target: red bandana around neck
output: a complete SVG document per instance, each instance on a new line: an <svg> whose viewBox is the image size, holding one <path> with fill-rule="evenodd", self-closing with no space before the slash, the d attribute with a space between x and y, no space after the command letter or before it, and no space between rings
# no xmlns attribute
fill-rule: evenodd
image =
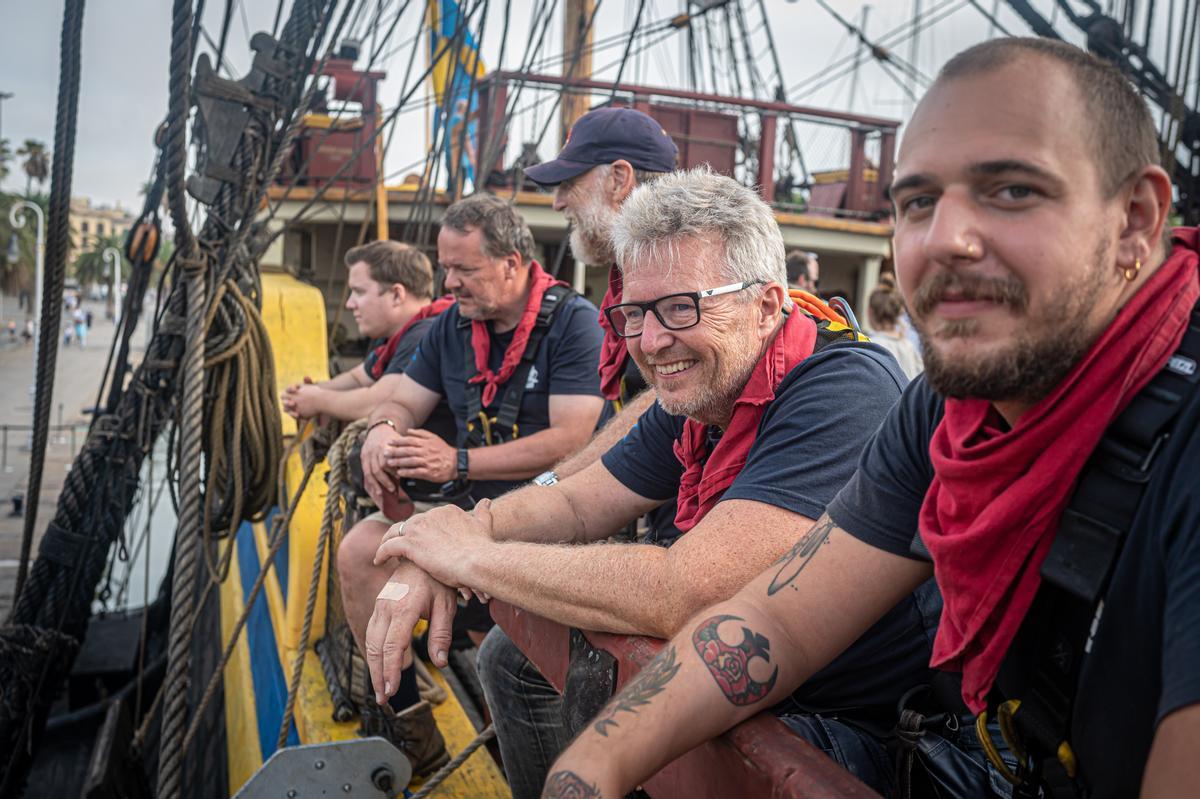
<svg viewBox="0 0 1200 799"><path fill-rule="evenodd" d="M530 267L530 287L527 302L509 345L505 352L498 372L493 372L489 367L489 359L491 340L486 321L474 320L471 324L471 345L474 352L477 374L469 379L470 383L484 383L481 400L485 408L493 403L499 387L510 379L522 357L531 332L535 326L544 293L553 285L568 286L565 282L557 280L543 270L535 260Z"/></svg>
<svg viewBox="0 0 1200 799"><path fill-rule="evenodd" d="M609 273L608 288L602 302L599 323L604 333L599 362L599 372L602 394L609 400L619 400L621 390L621 381L625 371L628 355L627 340L616 335L602 309L622 301L623 285L622 275L617 265L611 265Z"/></svg>
<svg viewBox="0 0 1200 799"><path fill-rule="evenodd" d="M681 437L674 445L675 455L684 468L677 497L676 527L686 534L714 507L745 465L748 455L767 405L775 399L775 393L785 376L797 365L813 353L816 341L816 324L808 315L794 310L788 316L782 328L755 366L747 383L735 403L731 419L720 440L709 455L707 426L690 418L685 423Z"/></svg>
<svg viewBox="0 0 1200 799"><path fill-rule="evenodd" d="M374 353L375 360L372 366L370 376L375 380L379 380L385 372L388 364L393 356L400 340L404 335L416 322L439 315L454 304L455 300L452 295L447 295L433 301L421 309L398 330L389 337L385 343L375 348Z"/></svg>
<svg viewBox="0 0 1200 799"><path fill-rule="evenodd" d="M1179 246L1129 302L1058 387L1006 430L989 400L946 399L944 417L935 430L929 448L935 475L920 512L920 533L933 561L944 605L931 661L931 666L963 671L962 698L974 713L983 710L996 675L1040 584L1040 568L1052 543L1062 513L1073 492L1075 480L1108 426L1158 371L1179 345L1199 294L1200 234L1196 229L1178 229L1174 234Z"/></svg>

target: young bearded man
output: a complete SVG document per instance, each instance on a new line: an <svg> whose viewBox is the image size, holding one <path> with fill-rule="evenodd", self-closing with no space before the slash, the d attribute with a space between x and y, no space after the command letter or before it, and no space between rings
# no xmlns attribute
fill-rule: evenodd
<svg viewBox="0 0 1200 799"><path fill-rule="evenodd" d="M350 249L346 254L348 297L345 307L352 313L360 334L372 340L372 348L363 362L348 372L319 383L304 382L287 387L282 397L285 410L297 418L331 417L343 421L352 421L368 416L390 393L436 315L450 305L447 301L432 302L432 268L426 256L411 245L389 240L373 242ZM453 418L443 404L434 413L427 428L438 434L448 434L453 441Z"/></svg>
<svg viewBox="0 0 1200 799"><path fill-rule="evenodd" d="M390 530L376 560L403 558L402 570L414 563L444 585L472 588L566 625L593 630L666 637L699 608L732 592L786 550L796 531L812 522L851 474L864 445L900 394L904 380L893 359L875 346L820 334L814 319L793 307L785 290L783 241L771 210L751 189L702 169L660 177L629 195L612 230L624 281L622 301L604 308L607 318L656 392L658 401L600 461L557 483L524 488L472 513L440 508ZM491 632L478 655L510 785L517 799L539 794L548 766L567 739L555 690L500 631ZM912 597L896 597L893 611L797 699L803 705L888 713L905 690L925 678L934 621ZM397 573L390 586L404 585L409 595L397 601L381 594L366 634L374 684L387 686L394 678L416 617L425 613L409 574ZM685 532L669 549L649 544L599 543L645 512L678 496L677 526ZM831 718L828 728L848 752L881 749L849 726ZM847 755L845 762L872 780L877 761ZM806 732L809 716L796 719L799 731Z"/></svg>
<svg viewBox="0 0 1200 799"><path fill-rule="evenodd" d="M857 474L789 553L729 601L703 611L664 649L680 666L663 691L604 732L589 728L557 762L544 796L619 797L668 761L776 701L816 672L914 586L934 572L945 602L931 665L962 673L961 696L971 712L994 711L1013 750L1028 754L1022 768L1005 767L1027 795L1110 797L1193 796L1200 779L1200 585L1199 394L1191 390L1138 394L1151 380L1186 382L1196 374L1195 359L1177 355L1199 295L1197 230L1183 228L1164 241L1172 190L1146 104L1116 68L1067 44L1040 39L998 39L952 58L919 105L903 140L891 194L896 207L895 260L899 282L922 336L926 373L911 384L864 454ZM1145 493L1128 528L1095 524L1077 548L1060 549L1056 540L1096 511L1108 490L1078 505L1072 494L1083 473L1093 494L1098 475L1114 486L1140 481ZM1126 464L1127 442L1101 437L1127 405L1145 406L1142 400L1175 405L1174 433ZM774 688L743 703L727 689L708 643L735 640L745 626L771 655L741 661L751 678ZM1068 630L1040 599L1063 595L1061 575L1093 579L1094 557L1119 531L1127 535L1098 576L1108 584ZM1044 709L1054 702L1067 711L1062 729L1026 725L1026 705ZM1047 663L1076 678L1067 686L1047 678ZM1060 649L1048 643L1069 632L1082 645ZM913 555L919 540L935 567ZM976 784L969 795L990 795L988 784Z"/></svg>

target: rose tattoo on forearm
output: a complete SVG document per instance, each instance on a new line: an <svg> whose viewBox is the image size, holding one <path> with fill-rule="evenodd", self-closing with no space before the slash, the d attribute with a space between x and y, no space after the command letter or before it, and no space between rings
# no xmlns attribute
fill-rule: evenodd
<svg viewBox="0 0 1200 799"><path fill-rule="evenodd" d="M778 673L778 667L774 668L769 678L764 682L759 682L750 677L748 668L751 660L758 657L770 663L769 641L765 636L751 631L748 627L742 626L743 641L736 645L726 644L718 634L718 626L727 621L744 621L741 617L730 615L716 615L702 622L693 633L692 640L694 647L727 700L736 705L743 706L752 704L765 698L774 686Z"/></svg>

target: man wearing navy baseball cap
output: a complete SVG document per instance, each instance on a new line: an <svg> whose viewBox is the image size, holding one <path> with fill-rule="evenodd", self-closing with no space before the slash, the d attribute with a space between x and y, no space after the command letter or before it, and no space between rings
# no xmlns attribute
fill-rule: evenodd
<svg viewBox="0 0 1200 799"><path fill-rule="evenodd" d="M648 115L629 108L609 107L590 110L574 125L561 152L554 159L525 169L526 176L543 186L555 186L554 206L570 222L570 244L573 256L589 266L609 266L609 285L601 307L621 302L622 284L610 236L621 206L637 186L676 169L677 146L661 125ZM477 665L497 729L497 738L514 796L537 796L551 762L573 733L562 726L562 699L500 627L494 627L481 645ZM605 333L599 364L601 391L609 401L601 420L609 421L587 447L534 481L546 485L583 470L619 441L656 398L627 351L626 340L616 335L602 312L598 320ZM674 524L675 504L672 500L647 514L647 543L671 544L680 534Z"/></svg>
<svg viewBox="0 0 1200 799"><path fill-rule="evenodd" d="M609 287L601 307L620 301L622 280L614 262L609 231L625 199L638 185L675 169L679 149L660 124L641 111L619 107L604 107L587 112L569 132L565 146L555 159L528 168L525 174L540 185L555 186L554 208L564 214L571 226L570 243L574 258L592 266L610 266ZM602 390L616 411L647 387L628 355L624 340L612 334L602 313L599 321L606 333L600 366Z"/></svg>

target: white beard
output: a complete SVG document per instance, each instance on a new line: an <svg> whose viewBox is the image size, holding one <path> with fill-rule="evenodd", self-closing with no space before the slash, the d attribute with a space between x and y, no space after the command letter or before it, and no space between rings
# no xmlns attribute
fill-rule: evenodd
<svg viewBox="0 0 1200 799"><path fill-rule="evenodd" d="M569 239L572 254L576 260L590 266L609 266L616 260L611 245L610 232L619 212L596 200L592 200L585 206L577 210L575 219L571 227Z"/></svg>

